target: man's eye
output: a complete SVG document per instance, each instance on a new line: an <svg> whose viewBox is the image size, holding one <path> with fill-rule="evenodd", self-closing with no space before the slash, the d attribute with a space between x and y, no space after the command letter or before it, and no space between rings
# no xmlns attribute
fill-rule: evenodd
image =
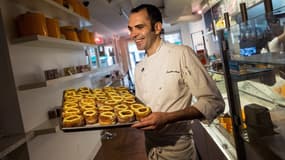
<svg viewBox="0 0 285 160"><path fill-rule="evenodd" d="M144 27L144 25L139 25L135 27L138 29L143 29Z"/></svg>

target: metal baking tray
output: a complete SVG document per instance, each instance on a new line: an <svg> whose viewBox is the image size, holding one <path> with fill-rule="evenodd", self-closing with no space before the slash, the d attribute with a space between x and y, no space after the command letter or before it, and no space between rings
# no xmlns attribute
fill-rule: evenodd
<svg viewBox="0 0 285 160"><path fill-rule="evenodd" d="M79 131L96 130L101 130L105 129L116 128L129 127L137 121L135 121L127 123L118 123L111 125L101 125L98 123L94 124L90 124L78 127L63 127L62 124L62 120L59 121L61 121L60 126L61 124L61 130L65 132L72 132Z"/></svg>
<svg viewBox="0 0 285 160"><path fill-rule="evenodd" d="M62 120L62 114L59 121L60 127L60 129L64 132L75 132L80 131L97 130L101 130L115 128L129 127L133 124L139 121L135 120L131 122L123 123L116 122L115 124L109 125L101 125L97 122L96 124L84 124L83 126L73 127L63 127ZM135 98L136 102L141 104L145 105L143 102L136 97ZM63 103L64 97L62 97L62 105ZM64 93L63 94L64 96Z"/></svg>

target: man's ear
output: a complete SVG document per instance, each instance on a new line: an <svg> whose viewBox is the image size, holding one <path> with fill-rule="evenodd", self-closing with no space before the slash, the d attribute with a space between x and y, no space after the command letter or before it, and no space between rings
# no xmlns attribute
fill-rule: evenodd
<svg viewBox="0 0 285 160"><path fill-rule="evenodd" d="M162 30L162 23L161 22L157 22L154 27L155 31L155 34L160 34Z"/></svg>

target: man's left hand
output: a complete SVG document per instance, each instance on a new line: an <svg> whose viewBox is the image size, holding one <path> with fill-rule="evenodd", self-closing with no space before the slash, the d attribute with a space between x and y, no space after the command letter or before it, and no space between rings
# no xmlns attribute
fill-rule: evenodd
<svg viewBox="0 0 285 160"><path fill-rule="evenodd" d="M167 113L165 112L154 112L152 113L148 116L143 118L138 122L132 125L133 128L136 128L144 130L152 130L159 129L165 126L167 122L167 118L166 117Z"/></svg>

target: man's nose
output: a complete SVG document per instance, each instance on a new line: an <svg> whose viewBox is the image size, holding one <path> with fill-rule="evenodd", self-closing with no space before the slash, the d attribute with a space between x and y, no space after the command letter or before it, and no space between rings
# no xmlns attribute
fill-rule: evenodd
<svg viewBox="0 0 285 160"><path fill-rule="evenodd" d="M135 39L137 36L138 35L136 31L131 31L130 33L130 37L131 39Z"/></svg>

